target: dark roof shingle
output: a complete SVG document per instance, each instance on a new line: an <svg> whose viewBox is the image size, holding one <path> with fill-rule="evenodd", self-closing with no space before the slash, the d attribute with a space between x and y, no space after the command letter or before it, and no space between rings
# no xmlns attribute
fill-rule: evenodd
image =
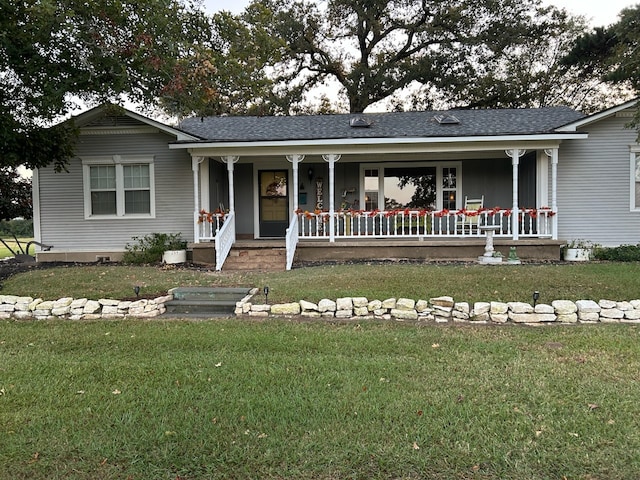
<svg viewBox="0 0 640 480"><path fill-rule="evenodd" d="M202 138L208 142L238 142L370 138L389 138L400 137L411 138L527 135L553 133L555 129L585 116L569 107L549 107L536 109L499 109L408 112L373 113L357 114L364 117L372 124L368 127L350 127L350 120L354 114L282 116L224 116L185 119L179 127L186 132ZM434 116L444 113L453 115L460 121L456 124L439 123Z"/></svg>

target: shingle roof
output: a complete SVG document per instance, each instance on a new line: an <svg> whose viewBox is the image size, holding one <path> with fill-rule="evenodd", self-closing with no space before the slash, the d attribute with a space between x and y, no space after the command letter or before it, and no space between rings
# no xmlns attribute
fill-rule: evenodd
<svg viewBox="0 0 640 480"><path fill-rule="evenodd" d="M584 115L568 107L549 107L536 109L501 109L406 112L322 115L276 116L255 117L249 116L226 116L185 119L180 126L182 130L202 138L205 142L268 141L306 140L365 138L406 138L529 135L551 133L559 127L582 118ZM349 120L357 115L364 116L371 124L367 127L352 127ZM439 123L435 117L439 114L454 115L460 123Z"/></svg>

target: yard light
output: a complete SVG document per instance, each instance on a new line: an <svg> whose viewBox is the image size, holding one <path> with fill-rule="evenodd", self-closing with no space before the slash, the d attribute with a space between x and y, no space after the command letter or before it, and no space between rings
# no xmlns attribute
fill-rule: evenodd
<svg viewBox="0 0 640 480"><path fill-rule="evenodd" d="M139 297L140 290L140 286L138 285L134 286L134 289L133 289L136 295L136 297Z"/></svg>
<svg viewBox="0 0 640 480"><path fill-rule="evenodd" d="M265 296L265 303L268 303L268 301L269 287L264 285L263 292Z"/></svg>
<svg viewBox="0 0 640 480"><path fill-rule="evenodd" d="M534 291L533 294L533 306L535 307L538 300L540 296L540 292L538 291Z"/></svg>

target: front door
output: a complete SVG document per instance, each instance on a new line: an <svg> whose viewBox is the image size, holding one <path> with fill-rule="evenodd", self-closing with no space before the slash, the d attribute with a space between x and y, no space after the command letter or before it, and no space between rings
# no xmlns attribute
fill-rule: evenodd
<svg viewBox="0 0 640 480"><path fill-rule="evenodd" d="M288 206L289 202L288 197L288 175L286 170L262 170L258 172L259 178L259 190L260 194L259 207L259 229L260 237L284 237L288 224Z"/></svg>

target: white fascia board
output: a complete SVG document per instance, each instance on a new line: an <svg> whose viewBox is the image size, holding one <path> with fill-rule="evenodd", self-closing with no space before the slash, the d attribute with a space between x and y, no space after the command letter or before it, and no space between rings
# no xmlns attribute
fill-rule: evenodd
<svg viewBox="0 0 640 480"><path fill-rule="evenodd" d="M196 141L200 140L198 137L191 135L162 123L157 121L141 115L129 110L125 110L125 114L130 117L141 122L154 127L165 133L169 134L176 137L177 141Z"/></svg>
<svg viewBox="0 0 640 480"><path fill-rule="evenodd" d="M574 132L578 129L615 115L625 110L636 107L640 100L640 99L635 99L630 101L583 118L581 119L563 126L557 129L558 132Z"/></svg>
<svg viewBox="0 0 640 480"><path fill-rule="evenodd" d="M410 151L414 150L443 151L453 151L495 150L506 148L556 148L562 140L585 139L589 136L585 133L554 133L550 134L508 136L439 137L417 138L361 138L304 140L228 142L195 142L173 143L169 145L170 149L188 149L192 154L215 155L225 155L235 153L245 155L263 155L268 152L280 153L285 151L289 152L313 154L318 153L325 153L330 150L342 153L352 152L356 153L366 147L369 153L372 149L379 152L386 151Z"/></svg>

